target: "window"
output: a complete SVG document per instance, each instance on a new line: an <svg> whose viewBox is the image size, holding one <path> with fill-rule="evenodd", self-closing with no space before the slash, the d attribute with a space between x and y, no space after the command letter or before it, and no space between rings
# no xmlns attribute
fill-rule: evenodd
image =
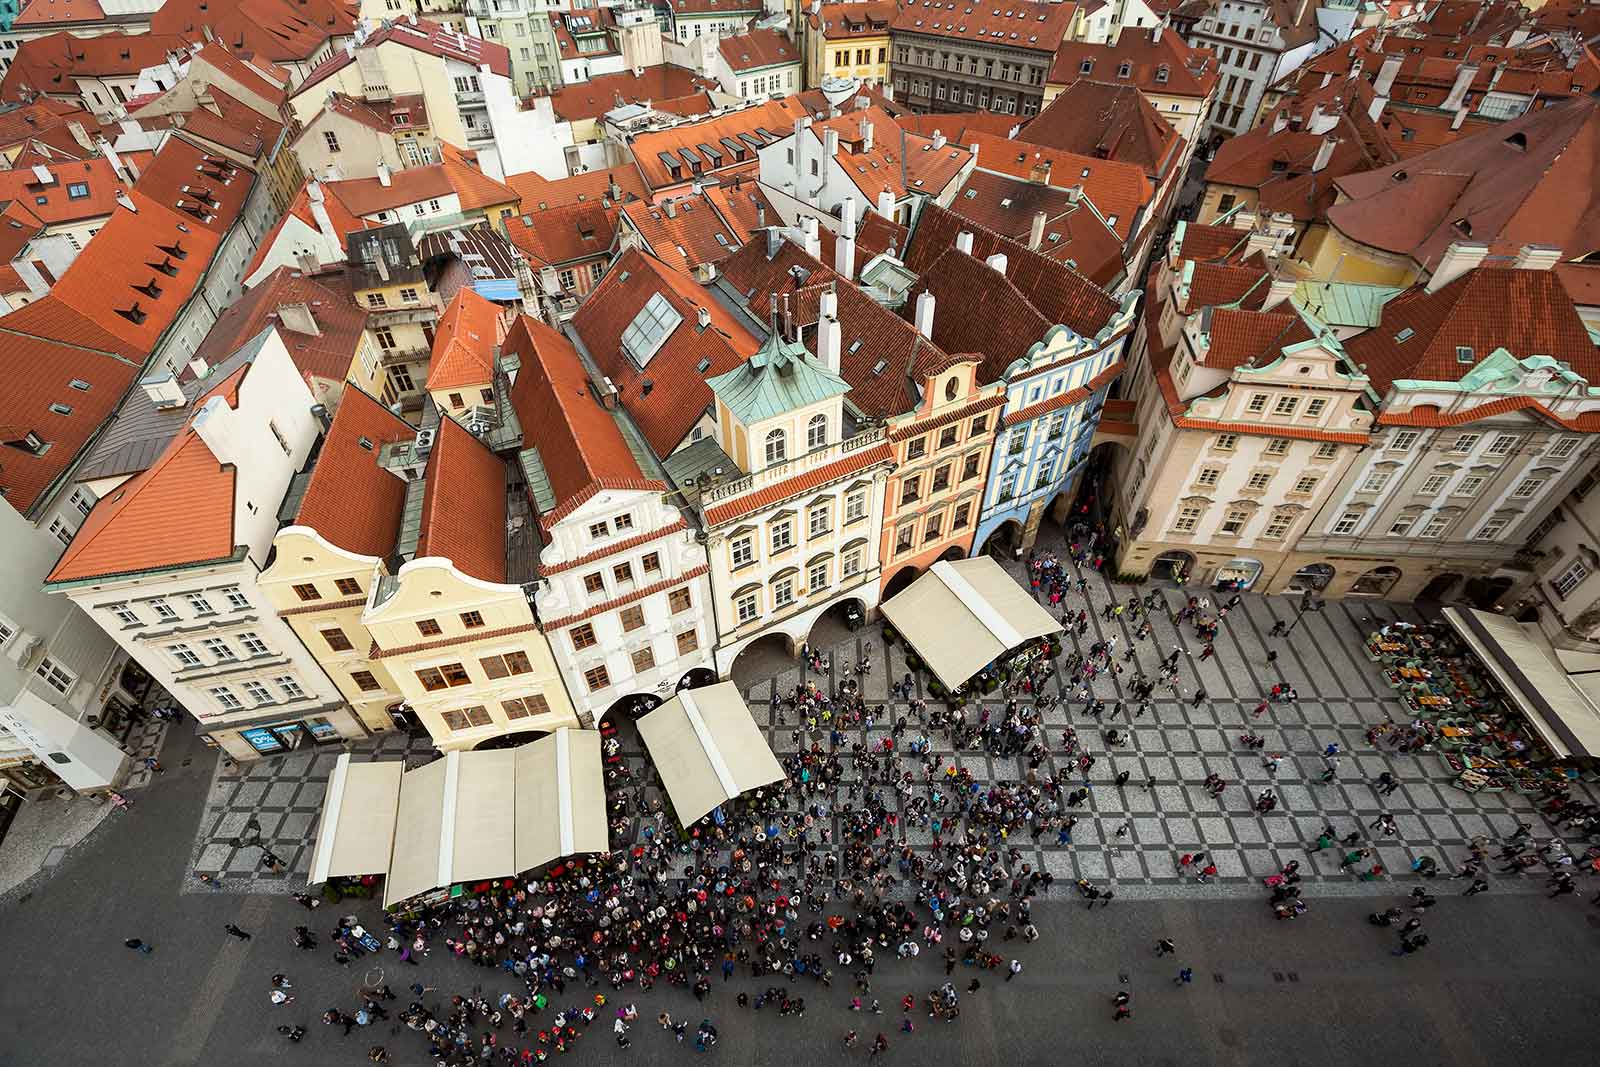
<svg viewBox="0 0 1600 1067"><path fill-rule="evenodd" d="M1225 213L1233 207L1236 201L1235 194L1225 194L1220 199L1218 203L1217 209L1219 213Z"/></svg>
<svg viewBox="0 0 1600 1067"><path fill-rule="evenodd" d="M151 607L155 612L159 620L164 621L169 621L177 618L177 614L163 598L156 598L149 602Z"/></svg>
<svg viewBox="0 0 1600 1067"><path fill-rule="evenodd" d="M655 552L647 553L642 559L641 562L642 571L646 574L660 573L660 559L659 554Z"/></svg>
<svg viewBox="0 0 1600 1067"><path fill-rule="evenodd" d="M696 630L690 629L679 633L676 637L676 646L678 655L686 655L698 649L698 638Z"/></svg>
<svg viewBox="0 0 1600 1067"><path fill-rule="evenodd" d="M481 657L479 662L487 678L495 680L513 675L532 673L531 660L524 651L514 650L501 654Z"/></svg>
<svg viewBox="0 0 1600 1067"><path fill-rule="evenodd" d="M944 464L935 471L932 481L931 492L937 492L947 489L950 484L951 464Z"/></svg>
<svg viewBox="0 0 1600 1067"><path fill-rule="evenodd" d="M852 523L865 517L866 511L866 495L863 491L849 494L846 499L845 516L846 523Z"/></svg>
<svg viewBox="0 0 1600 1067"><path fill-rule="evenodd" d="M464 627L468 629L480 628L484 626L484 620L480 612L476 611L469 611L460 613L459 617Z"/></svg>
<svg viewBox="0 0 1600 1067"><path fill-rule="evenodd" d="M963 461L961 479L962 483L978 476L981 454L975 452L965 457Z"/></svg>
<svg viewBox="0 0 1600 1067"><path fill-rule="evenodd" d="M1004 473L999 482L995 497L996 501L1007 501L1012 499L1015 494L1017 475L1013 472Z"/></svg>
<svg viewBox="0 0 1600 1067"><path fill-rule="evenodd" d="M669 592L669 607L672 614L677 614L690 609L692 605L691 593L688 587L681 587Z"/></svg>
<svg viewBox="0 0 1600 1067"><path fill-rule="evenodd" d="M551 710L545 697L541 694L532 694L516 698L510 698L502 701L501 706L508 719L518 719L536 715L548 714Z"/></svg>
<svg viewBox="0 0 1600 1067"><path fill-rule="evenodd" d="M631 514L624 514L616 516L612 521L614 529L620 532L621 531L632 529L634 525Z"/></svg>
<svg viewBox="0 0 1600 1067"><path fill-rule="evenodd" d="M328 151L336 153L340 151L340 147L335 131L323 131L323 138Z"/></svg>
<svg viewBox="0 0 1600 1067"><path fill-rule="evenodd" d="M1420 431L1399 431L1392 436L1387 446L1389 451L1408 451L1420 437Z"/></svg>
<svg viewBox="0 0 1600 1067"><path fill-rule="evenodd" d="M436 620L431 618L418 620L416 626L420 634L425 637L438 636L442 633L442 628Z"/></svg>
<svg viewBox="0 0 1600 1067"><path fill-rule="evenodd" d="M829 586L829 564L825 559L812 564L808 571L808 585L810 592L815 593Z"/></svg>
<svg viewBox="0 0 1600 1067"><path fill-rule="evenodd" d="M375 691L381 688L380 684L372 673L368 671L353 671L351 675L351 679L360 691L367 692Z"/></svg>
<svg viewBox="0 0 1600 1067"><path fill-rule="evenodd" d="M607 688L610 684L609 674L604 664L591 668L584 672L584 679L589 691L594 692Z"/></svg>
<svg viewBox="0 0 1600 1067"><path fill-rule="evenodd" d="M1450 451L1456 453L1468 453L1474 448L1480 439L1481 435L1476 433L1458 435Z"/></svg>
<svg viewBox="0 0 1600 1067"><path fill-rule="evenodd" d="M1333 533L1337 535L1345 535L1353 533L1361 521L1361 514L1357 512L1346 512L1337 520L1332 529Z"/></svg>
<svg viewBox="0 0 1600 1067"><path fill-rule="evenodd" d="M1448 525L1448 520L1443 517L1434 517L1427 522L1418 534L1419 537L1432 539L1439 538Z"/></svg>
<svg viewBox="0 0 1600 1067"><path fill-rule="evenodd" d="M644 615L641 606L633 605L623 609L618 616L625 633L643 627L645 623Z"/></svg>
<svg viewBox="0 0 1600 1067"><path fill-rule="evenodd" d="M1528 478L1518 484L1512 494L1513 498L1526 499L1535 496L1545 483L1545 478Z"/></svg>
<svg viewBox="0 0 1600 1067"><path fill-rule="evenodd" d="M1571 595L1576 589L1590 574L1588 566L1580 559L1576 559L1551 582L1551 586L1558 597L1564 599Z"/></svg>
<svg viewBox="0 0 1600 1067"><path fill-rule="evenodd" d="M328 645L331 651L337 652L350 651L354 646L341 628L327 628L319 632Z"/></svg>
<svg viewBox="0 0 1600 1067"><path fill-rule="evenodd" d="M1314 457L1320 460L1330 460L1336 458L1339 450L1338 445L1330 442L1326 442L1319 444Z"/></svg>
<svg viewBox="0 0 1600 1067"><path fill-rule="evenodd" d="M492 723L492 717L486 707L480 705L448 710L442 713L445 724L453 731L488 725Z"/></svg>
<svg viewBox="0 0 1600 1067"><path fill-rule="evenodd" d="M730 545L732 565L735 570L749 564L753 561L753 539L747 536L734 539Z"/></svg>
<svg viewBox="0 0 1600 1067"><path fill-rule="evenodd" d="M1241 508L1227 510L1219 530L1224 534L1234 535L1239 533L1249 521L1249 512Z"/></svg>
<svg viewBox="0 0 1600 1067"><path fill-rule="evenodd" d="M287 456L292 456L292 450L287 439L281 431L275 422L269 420L269 429L283 453Z"/></svg>
<svg viewBox="0 0 1600 1067"><path fill-rule="evenodd" d="M807 432L807 447L811 450L822 448L827 444L828 421L826 416L818 414L809 421Z"/></svg>
<svg viewBox="0 0 1600 1067"><path fill-rule="evenodd" d="M1251 413L1260 413L1264 412L1268 398L1267 394L1258 393L1250 395L1247 405L1247 411Z"/></svg>
<svg viewBox="0 0 1600 1067"><path fill-rule="evenodd" d="M1571 455L1576 449L1580 442L1580 438L1569 436L1564 436L1556 439L1550 447L1548 455L1552 458L1565 458Z"/></svg>
<svg viewBox="0 0 1600 1067"><path fill-rule="evenodd" d="M787 520L782 520L774 523L771 529L771 552L778 553L793 548L793 528L791 522Z"/></svg>
<svg viewBox="0 0 1600 1067"><path fill-rule="evenodd" d="M1453 495L1467 497L1475 496L1483 486L1485 480L1484 476L1470 475L1463 478L1453 491Z"/></svg>
<svg viewBox="0 0 1600 1067"><path fill-rule="evenodd" d="M739 624L745 624L757 618L758 614L758 603L757 594L753 592L737 598L735 602L737 619Z"/></svg>
<svg viewBox="0 0 1600 1067"><path fill-rule="evenodd" d="M773 582L773 600L775 609L781 609L791 605L795 596L793 579L786 577Z"/></svg>
<svg viewBox="0 0 1600 1067"><path fill-rule="evenodd" d="M1274 406L1273 412L1274 416L1290 416L1294 415L1299 405L1299 397L1290 395L1279 396Z"/></svg>
<svg viewBox="0 0 1600 1067"><path fill-rule="evenodd" d="M960 530L966 528L969 523L971 503L962 503L956 507L953 513L952 523L951 527L952 531Z"/></svg>
<svg viewBox="0 0 1600 1067"><path fill-rule="evenodd" d="M231 646L223 638L204 638L201 643L206 652L219 662L229 661L237 658L236 654Z"/></svg>
<svg viewBox="0 0 1600 1067"><path fill-rule="evenodd" d="M1320 416L1326 408L1327 402L1326 398L1312 398L1308 400L1306 409L1304 413L1307 417L1315 418Z"/></svg>
<svg viewBox="0 0 1600 1067"><path fill-rule="evenodd" d="M1047 431L1047 439L1053 440L1061 437L1064 432L1066 417L1066 413L1057 413L1052 418Z"/></svg>
<svg viewBox="0 0 1600 1067"><path fill-rule="evenodd" d="M900 503L904 505L914 502L920 498L921 477L919 475L905 478L902 483L902 493Z"/></svg>
<svg viewBox="0 0 1600 1067"><path fill-rule="evenodd" d="M108 604L107 609L116 617L121 624L128 626L138 625L141 620L139 616L127 603Z"/></svg>
<svg viewBox="0 0 1600 1067"><path fill-rule="evenodd" d="M784 462L786 458L786 434L781 430L773 430L768 433L765 440L765 461L768 466Z"/></svg>
<svg viewBox="0 0 1600 1067"><path fill-rule="evenodd" d="M1392 472L1388 470L1378 470L1370 473L1357 491L1361 492L1376 493L1384 489L1392 477Z"/></svg>
<svg viewBox="0 0 1600 1067"><path fill-rule="evenodd" d="M455 662L435 667L416 670L416 675L425 689L430 692L451 687L458 687L470 684L470 677L461 663Z"/></svg>
<svg viewBox="0 0 1600 1067"><path fill-rule="evenodd" d="M1418 492L1424 495L1435 495L1441 492L1449 477L1447 474L1433 474L1426 478L1419 487Z"/></svg>
<svg viewBox="0 0 1600 1067"><path fill-rule="evenodd" d="M1475 358L1474 349L1469 346L1456 346L1455 350L1458 363L1463 364L1469 364L1473 363Z"/></svg>
<svg viewBox="0 0 1600 1067"><path fill-rule="evenodd" d="M386 299L383 293L376 292L366 294L366 301L369 307L376 308L382 308L386 306Z"/></svg>
<svg viewBox="0 0 1600 1067"><path fill-rule="evenodd" d="M986 415L980 415L973 418L970 428L969 438L981 434L986 431L987 419Z"/></svg>
<svg viewBox="0 0 1600 1067"><path fill-rule="evenodd" d="M1493 540L1499 538L1511 521L1507 518L1501 517L1490 518L1481 528L1475 538L1479 540Z"/></svg>
<svg viewBox="0 0 1600 1067"><path fill-rule="evenodd" d="M1201 470L1195 482L1201 486L1211 487L1217 485L1222 468L1208 467Z"/></svg>
<svg viewBox="0 0 1600 1067"><path fill-rule="evenodd" d="M1287 454L1290 446L1290 440L1283 438L1273 438L1269 440L1264 452L1267 456L1282 456Z"/></svg>
<svg viewBox="0 0 1600 1067"><path fill-rule="evenodd" d="M949 426L941 430L940 434L938 448L943 449L953 446L957 443L958 435L958 428L955 426Z"/></svg>
<svg viewBox="0 0 1600 1067"><path fill-rule="evenodd" d="M1238 438L1238 434L1226 433L1218 435L1214 444L1215 450L1229 452L1235 450Z"/></svg>
<svg viewBox="0 0 1600 1067"><path fill-rule="evenodd" d="M202 593L188 593L185 597L191 610L197 615L213 614L213 610L209 602Z"/></svg>
<svg viewBox="0 0 1600 1067"><path fill-rule="evenodd" d="M586 593L593 595L603 594L605 590L604 580L602 575L598 571L584 576L583 582Z"/></svg>
<svg viewBox="0 0 1600 1067"><path fill-rule="evenodd" d="M228 711L238 710L244 706L236 695L227 686L217 686L208 688L209 694L223 710Z"/></svg>
<svg viewBox="0 0 1600 1067"><path fill-rule="evenodd" d="M852 577L860 573L862 566L862 548L850 548L844 552L842 559L841 574L843 578Z"/></svg>
<svg viewBox="0 0 1600 1067"><path fill-rule="evenodd" d="M573 645L576 650L582 650L592 647L597 643L595 634L591 624L585 623L573 628L570 632Z"/></svg>
<svg viewBox="0 0 1600 1067"><path fill-rule="evenodd" d="M925 436L912 439L907 446L907 459L910 460L920 458L926 454L927 442L927 438Z"/></svg>
<svg viewBox="0 0 1600 1067"><path fill-rule="evenodd" d="M915 540L915 530L913 526L905 526L898 531L895 549L897 554L911 550Z"/></svg>
<svg viewBox="0 0 1600 1067"><path fill-rule="evenodd" d="M1493 456L1504 456L1510 453L1521 441L1521 436L1512 434L1500 434L1495 437L1486 451L1486 455Z"/></svg>
<svg viewBox="0 0 1600 1067"><path fill-rule="evenodd" d="M363 595L363 590L358 580L353 578L340 578L335 581L337 591L344 596L358 596Z"/></svg>
<svg viewBox="0 0 1600 1067"><path fill-rule="evenodd" d="M1180 533L1194 532L1203 511L1199 506L1187 506L1181 509L1173 527L1174 531Z"/></svg>
<svg viewBox="0 0 1600 1067"><path fill-rule="evenodd" d="M321 599L321 594L314 584L305 583L307 584L297 584L293 586L293 590L301 601L311 601Z"/></svg>
<svg viewBox="0 0 1600 1067"><path fill-rule="evenodd" d="M632 666L635 673L640 673L654 668L655 662L652 649L648 646L635 650L631 655Z"/></svg>
<svg viewBox="0 0 1600 1067"><path fill-rule="evenodd" d="M625 562L613 566L613 578L619 584L627 584L633 582L633 576L631 564Z"/></svg>
<svg viewBox="0 0 1600 1067"><path fill-rule="evenodd" d="M189 668L201 666L202 661L188 644L179 643L167 646L167 651L177 662L181 668Z"/></svg>
<svg viewBox="0 0 1600 1067"><path fill-rule="evenodd" d="M1258 491L1265 490L1270 483L1272 477L1271 473L1265 472L1254 472L1249 477L1247 481L1247 488L1253 491Z"/></svg>
<svg viewBox="0 0 1600 1067"><path fill-rule="evenodd" d="M923 540L925 544L937 540L940 535L942 527L942 520L940 516L936 515L929 518L925 524Z"/></svg>
<svg viewBox="0 0 1600 1067"><path fill-rule="evenodd" d="M242 683L242 687L252 704L259 706L268 704L273 702L272 694L265 685L258 681L250 680Z"/></svg>
<svg viewBox="0 0 1600 1067"><path fill-rule="evenodd" d="M238 586L229 586L221 590L231 610L244 610L250 607L250 602Z"/></svg>
<svg viewBox="0 0 1600 1067"><path fill-rule="evenodd" d="M591 524L588 528L588 533L592 539L600 539L609 535L610 529L608 522L601 522Z"/></svg>
<svg viewBox="0 0 1600 1067"><path fill-rule="evenodd" d="M1263 531L1262 538L1270 540L1278 540L1285 537L1294 520L1293 514L1285 513L1274 513Z"/></svg>
<svg viewBox="0 0 1600 1067"><path fill-rule="evenodd" d="M1401 516L1392 523L1388 533L1389 536L1403 536L1407 534L1411 527L1415 517L1407 516Z"/></svg>
<svg viewBox="0 0 1600 1067"><path fill-rule="evenodd" d="M1302 476L1297 479L1293 491L1298 494L1310 494L1314 491L1319 480L1316 476Z"/></svg>
<svg viewBox="0 0 1600 1067"><path fill-rule="evenodd" d="M1026 432L1022 429L1011 433L1008 438L1008 456L1015 456L1020 455L1024 450L1026 446Z"/></svg>

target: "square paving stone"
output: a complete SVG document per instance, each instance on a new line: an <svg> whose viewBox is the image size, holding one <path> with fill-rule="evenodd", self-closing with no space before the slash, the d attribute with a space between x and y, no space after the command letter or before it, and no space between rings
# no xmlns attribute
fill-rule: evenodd
<svg viewBox="0 0 1600 1067"><path fill-rule="evenodd" d="M1081 876L1092 880L1106 877L1107 871L1107 864L1103 855L1096 851L1080 851L1075 853L1076 864Z"/></svg>

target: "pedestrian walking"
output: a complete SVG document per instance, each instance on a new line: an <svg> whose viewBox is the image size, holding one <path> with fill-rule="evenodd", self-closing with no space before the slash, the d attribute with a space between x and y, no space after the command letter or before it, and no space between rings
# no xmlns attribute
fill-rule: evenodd
<svg viewBox="0 0 1600 1067"><path fill-rule="evenodd" d="M1269 633L1269 637L1276 637L1283 636L1288 625L1282 620L1276 620Z"/></svg>
<svg viewBox="0 0 1600 1067"><path fill-rule="evenodd" d="M1174 981L1175 985L1182 986L1186 986L1192 982L1193 973L1192 968L1186 967L1180 969Z"/></svg>
<svg viewBox="0 0 1600 1067"><path fill-rule="evenodd" d="M1006 982L1009 982L1022 972L1023 966L1021 962L1017 959L1013 959L1009 962Z"/></svg>
<svg viewBox="0 0 1600 1067"><path fill-rule="evenodd" d="M1266 660L1269 665L1271 665L1275 663L1278 657L1278 651L1275 649L1269 649L1266 654Z"/></svg>
<svg viewBox="0 0 1600 1067"><path fill-rule="evenodd" d="M1175 944L1173 940L1169 938L1162 938L1157 941L1155 947L1155 956L1160 957L1166 955L1175 953Z"/></svg>
<svg viewBox="0 0 1600 1067"><path fill-rule="evenodd" d="M1481 878L1476 878L1462 894L1464 896L1470 896L1485 892L1490 888L1487 881Z"/></svg>
<svg viewBox="0 0 1600 1067"><path fill-rule="evenodd" d="M153 947L139 938L127 938L124 943L127 948L137 951L144 955L148 955L152 953Z"/></svg>
<svg viewBox="0 0 1600 1067"><path fill-rule="evenodd" d="M1206 700L1206 691L1202 686L1195 693L1191 703L1192 707L1197 708Z"/></svg>
<svg viewBox="0 0 1600 1067"><path fill-rule="evenodd" d="M1131 1002L1131 995L1125 991L1120 991L1113 999L1115 1010L1113 1017L1113 1021L1121 1021L1132 1017Z"/></svg>
<svg viewBox="0 0 1600 1067"><path fill-rule="evenodd" d="M251 940L252 936L251 934L241 929L230 921L224 927L227 933L240 940L247 941Z"/></svg>
<svg viewBox="0 0 1600 1067"><path fill-rule="evenodd" d="M164 769L154 755L143 758L142 762L146 769L154 773L159 774L164 773Z"/></svg>
<svg viewBox="0 0 1600 1067"><path fill-rule="evenodd" d="M291 1043L298 1043L307 1033L305 1026L295 1025L291 1026L286 1024L277 1026L277 1032L285 1036Z"/></svg>

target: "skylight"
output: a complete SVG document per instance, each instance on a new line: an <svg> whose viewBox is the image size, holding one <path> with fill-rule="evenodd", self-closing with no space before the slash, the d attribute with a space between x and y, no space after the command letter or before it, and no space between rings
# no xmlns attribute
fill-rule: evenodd
<svg viewBox="0 0 1600 1067"><path fill-rule="evenodd" d="M640 368L645 367L682 321L682 316L659 292L652 295L623 333L621 340L622 347Z"/></svg>

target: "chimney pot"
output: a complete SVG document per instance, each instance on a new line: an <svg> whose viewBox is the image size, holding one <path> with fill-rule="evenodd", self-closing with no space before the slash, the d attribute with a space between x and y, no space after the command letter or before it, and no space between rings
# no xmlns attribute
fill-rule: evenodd
<svg viewBox="0 0 1600 1067"><path fill-rule="evenodd" d="M971 256L973 249L973 234L969 231L963 231L957 234L955 242L955 247L958 251Z"/></svg>
<svg viewBox="0 0 1600 1067"><path fill-rule="evenodd" d="M1003 253L994 253L987 258L986 263L987 266L999 273L1004 274L1008 265L1008 257Z"/></svg>
<svg viewBox="0 0 1600 1067"><path fill-rule="evenodd" d="M1036 252L1042 245L1047 218L1045 211L1039 211L1034 214L1031 224L1028 242L1028 247Z"/></svg>
<svg viewBox="0 0 1600 1067"><path fill-rule="evenodd" d="M918 332L931 340L936 300L934 294L929 291L925 291L918 296L915 306L915 325Z"/></svg>

